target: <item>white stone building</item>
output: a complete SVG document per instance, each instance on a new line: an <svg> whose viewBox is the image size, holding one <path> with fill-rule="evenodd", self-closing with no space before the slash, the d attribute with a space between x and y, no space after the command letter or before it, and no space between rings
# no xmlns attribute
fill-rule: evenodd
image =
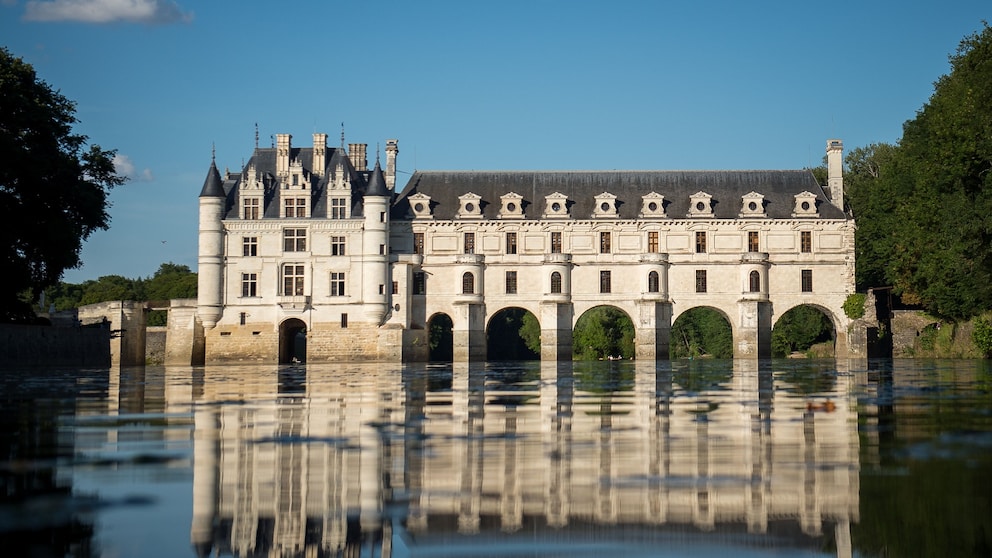
<svg viewBox="0 0 992 558"><path fill-rule="evenodd" d="M200 230L198 318L204 329L205 361L426 360L430 321L444 315L451 321L454 361L487 359L486 326L502 309L521 308L535 314L541 325L542 359L571 358L572 329L584 311L606 304L624 311L634 321L637 359L667 358L671 325L684 311L705 305L724 314L733 329L735 358L770 356L771 327L786 311L803 304L823 310L835 327L837 357L863 356L863 339L852 342L842 304L854 288L854 220L843 211L842 142L827 141L828 183L826 192L808 171L416 171L401 192L395 192L397 141L386 140L386 169L367 170L365 144L329 149L326 134L314 134L313 148L293 148L289 134L279 134L275 148L257 149L243 171L222 177L213 163L200 196Z"/></svg>

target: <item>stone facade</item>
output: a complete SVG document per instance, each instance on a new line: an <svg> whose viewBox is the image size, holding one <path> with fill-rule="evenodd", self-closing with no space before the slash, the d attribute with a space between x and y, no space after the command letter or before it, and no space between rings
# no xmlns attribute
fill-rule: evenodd
<svg viewBox="0 0 992 558"><path fill-rule="evenodd" d="M854 288L854 222L842 209L841 141L827 141L828 195L808 171L738 171L466 172L416 171L400 194L394 190L398 142L387 140L387 170L366 168L365 144L328 148L325 134L314 134L313 148L294 148L289 135L279 134L274 148L258 149L241 172L221 175L213 163L200 196L199 294L196 323L204 328L205 362L246 361L425 360L430 321L443 314L451 319L455 361L486 359L487 324L502 310L519 307L533 313L541 323L543 360L570 358L573 328L584 311L606 304L624 311L635 323L637 359L667 358L671 326L684 311L703 306L719 310L733 327L735 358L770 357L771 327L788 309L809 304L823 311L835 325L837 357L857 357L862 343L848 343L849 321L840 308Z"/></svg>

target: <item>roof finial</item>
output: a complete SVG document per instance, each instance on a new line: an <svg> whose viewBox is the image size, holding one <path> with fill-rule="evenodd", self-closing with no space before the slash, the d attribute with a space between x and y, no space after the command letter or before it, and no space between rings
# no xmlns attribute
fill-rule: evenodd
<svg viewBox="0 0 992 558"><path fill-rule="evenodd" d="M215 147L215 142L212 142L212 152L211 157L212 165L216 164L215 163L216 150Z"/></svg>
<svg viewBox="0 0 992 558"><path fill-rule="evenodd" d="M380 146L379 142L377 142L376 151L376 161L377 165L379 164L380 160Z"/></svg>
<svg viewBox="0 0 992 558"><path fill-rule="evenodd" d="M259 142L259 129L257 121L255 124L255 148L256 152L258 150Z"/></svg>
<svg viewBox="0 0 992 558"><path fill-rule="evenodd" d="M341 148L344 149L345 147L345 136L344 123L342 120L341 125L341 132L340 136L341 142Z"/></svg>

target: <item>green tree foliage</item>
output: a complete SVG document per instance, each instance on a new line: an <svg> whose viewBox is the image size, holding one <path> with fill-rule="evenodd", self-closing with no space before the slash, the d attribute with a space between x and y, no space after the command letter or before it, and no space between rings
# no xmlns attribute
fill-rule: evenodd
<svg viewBox="0 0 992 558"><path fill-rule="evenodd" d="M619 357L626 359L634 358L634 329L632 321L624 312L616 308L607 306L599 306L589 310L582 315L577 322L573 334L573 355L576 360L598 360Z"/></svg>
<svg viewBox="0 0 992 558"><path fill-rule="evenodd" d="M974 329L972 333L973 341L978 350L982 352L985 357L992 357L992 315L988 315L976 319L974 323Z"/></svg>
<svg viewBox="0 0 992 558"><path fill-rule="evenodd" d="M539 322L534 314L527 312L522 316L522 324L519 329L518 333L525 343L529 350L540 356L541 348L541 331Z"/></svg>
<svg viewBox="0 0 992 558"><path fill-rule="evenodd" d="M670 338L670 354L672 359L685 358L694 358L706 355L715 358L733 358L733 343L731 326L720 312L710 308L700 307L691 309L681 315L673 325Z"/></svg>
<svg viewBox="0 0 992 558"><path fill-rule="evenodd" d="M155 301L163 301L172 299L193 298L197 297L197 286L198 276L185 265L170 263L163 263L153 276L144 282L144 293L146 300Z"/></svg>
<svg viewBox="0 0 992 558"><path fill-rule="evenodd" d="M428 338L429 360L434 361L448 362L452 361L453 355L453 336L452 334L453 322L450 317L445 314L437 314L430 319L428 325Z"/></svg>
<svg viewBox="0 0 992 558"><path fill-rule="evenodd" d="M0 47L0 162L0 242L0 271L6 286L0 298L0 321L14 321L29 318L32 309L19 298L18 294L29 290L34 301L44 289L57 283L65 270L79 266L82 243L93 231L109 227L108 196L110 190L124 182L124 178L117 175L113 163L115 152L104 150L96 145L86 146L87 137L71 132L76 121L74 104L37 77L31 65Z"/></svg>
<svg viewBox="0 0 992 558"><path fill-rule="evenodd" d="M874 145L848 155L849 202L858 221L858 287L889 285L907 302L922 304L931 314L964 320L992 306L992 30L985 24L981 32L965 38L950 59L951 72L937 80L933 95L913 119L905 123L899 146Z"/></svg>
<svg viewBox="0 0 992 558"><path fill-rule="evenodd" d="M795 351L804 352L816 343L827 341L833 338L833 327L829 318L821 311L813 307L804 305L795 307L787 312L776 322L772 332L772 357L785 357Z"/></svg>
<svg viewBox="0 0 992 558"><path fill-rule="evenodd" d="M853 320L862 318L865 313L865 309L866 295L862 293L851 293L846 299L842 307L847 317Z"/></svg>

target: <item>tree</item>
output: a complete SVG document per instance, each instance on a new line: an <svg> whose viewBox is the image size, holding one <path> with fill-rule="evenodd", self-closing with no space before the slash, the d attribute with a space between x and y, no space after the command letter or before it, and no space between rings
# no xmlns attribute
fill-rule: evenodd
<svg viewBox="0 0 992 558"><path fill-rule="evenodd" d="M721 313L711 308L697 307L689 310L682 314L673 324L670 337L670 355L672 359L687 358L693 358L706 355L716 358L732 358L733 352L732 330L730 325Z"/></svg>
<svg viewBox="0 0 992 558"><path fill-rule="evenodd" d="M617 357L628 359L634 357L634 329L633 324L627 314L617 308L606 306L599 306L589 310L580 317L576 324L573 335L573 354L575 359L582 360L593 360Z"/></svg>
<svg viewBox="0 0 992 558"><path fill-rule="evenodd" d="M82 243L93 231L109 227L108 194L113 187L123 184L124 178L116 174L113 162L115 152L101 149L97 144L86 147L87 137L73 133L72 126L76 123L74 103L37 77L31 65L0 47L0 161L0 223L0 273L7 285L0 296L0 321L24 320L31 316L31 306L19 299L19 294L29 290L32 301L47 287L57 283L65 270L79 266Z"/></svg>
<svg viewBox="0 0 992 558"><path fill-rule="evenodd" d="M848 158L851 206L858 221L858 281L860 288L888 283L905 302L922 304L931 313L955 319L969 318L992 306L992 29L985 23L981 32L965 38L950 59L951 72L937 80L933 95L912 120L905 122L899 146L871 146L864 152L852 152Z"/></svg>

